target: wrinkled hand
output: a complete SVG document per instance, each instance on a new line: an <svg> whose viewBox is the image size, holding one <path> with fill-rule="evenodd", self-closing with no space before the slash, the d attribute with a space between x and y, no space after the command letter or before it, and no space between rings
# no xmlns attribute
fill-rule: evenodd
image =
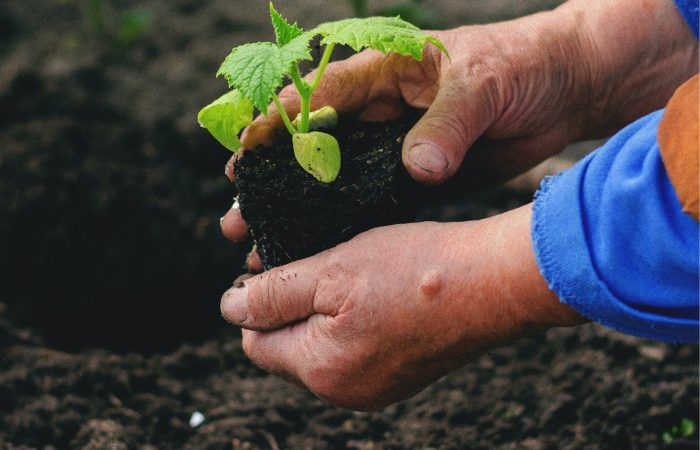
<svg viewBox="0 0 700 450"><path fill-rule="evenodd" d="M373 120L396 119L407 106L428 110L407 136L403 145L403 161L408 171L416 180L429 184L439 184L453 176L461 166L460 179L473 186L504 181L527 170L575 140L605 136L644 114L662 106L678 85L698 71L697 42L670 0L649 0L641 9L637 0L592 3L586 0L572 0L555 10L497 24L466 27L433 33L443 41L451 56L451 62L434 47L427 45L421 62L394 54L386 55L369 50L328 66L321 84L312 99L312 109L328 104L342 114ZM246 148L271 144L282 127L280 116L272 106L268 118L259 116L241 137ZM238 210L231 210L222 223L223 233L235 241L246 239L248 229ZM291 116L299 111L299 100L294 87L290 85L278 95ZM233 158L227 166L227 174L233 178ZM481 137L488 145L472 146Z"/></svg>
<svg viewBox="0 0 700 450"><path fill-rule="evenodd" d="M362 410L375 409L409 396L493 346L556 325L570 325L581 321L580 316L558 301L539 274L532 252L529 235L530 208L524 208L480 222L442 224L427 222L374 229L330 250L247 279L224 294L221 305L223 315L230 322L243 328L243 348L247 355L262 368L309 389L325 400L346 408Z"/></svg>
<svg viewBox="0 0 700 450"><path fill-rule="evenodd" d="M222 315L243 329L243 348L255 364L309 389L328 401L353 409L374 409L406 397L489 348L547 327L580 323L584 319L555 298L536 268L530 241L530 206L476 223L399 225L372 230L330 250L249 279L228 291L222 299ZM403 161L412 177L427 184L440 184L456 174L475 184L510 178L564 148L571 140L606 135L645 113L662 106L677 86L697 70L697 42L669 0L600 2L571 0L557 10L509 22L436 33L450 51L452 62L428 46L421 62L367 50L345 61L329 65L324 80L312 100L312 109L328 103L342 114L353 114L368 120L397 118L406 107L427 108L426 113L404 140ZM259 117L242 136L246 148L272 144L281 121L273 108L268 118ZM225 236L240 242L249 234L239 210L231 209L221 222ZM279 95L291 116L300 109L292 86ZM262 269L254 252L249 261L252 270ZM473 146L478 137L489 141L489 146ZM226 169L233 180L232 160Z"/></svg>
<svg viewBox="0 0 700 450"><path fill-rule="evenodd" d="M428 110L404 139L402 159L412 178L427 184L439 184L453 176L475 140L482 135L493 141L487 152L475 150L470 152L471 160L463 176L475 185L509 178L522 172L563 148L572 138L573 107L560 99L574 97L561 91L566 87L550 75L558 70L557 63L542 63L556 60L551 47L523 41L523 31L515 22L480 27L466 27L435 33L450 51L451 61L433 46L426 46L422 62L395 54L386 55L369 49L345 60L329 64L319 87L312 98L312 110L330 104L342 115L353 115L365 120L397 119L408 107ZM271 105L268 117L260 116L243 132L242 139L245 148L254 148L258 145L269 146L286 132L275 106ZM247 227L238 209L233 208L222 220L223 233L235 242L243 242L248 236ZM295 86L289 85L280 92L279 98L290 116L294 117L299 112L299 99ZM227 174L233 180L234 155L227 166ZM260 270L253 262L251 270Z"/></svg>
<svg viewBox="0 0 700 450"><path fill-rule="evenodd" d="M523 42L523 36L532 24L516 21L480 27L464 27L442 32L433 32L449 49L451 61L434 46L426 45L422 62L396 54L385 55L373 50L366 50L345 60L329 64L318 89L312 99L312 110L329 104L341 114L356 116L363 120L396 120L408 107L427 110L421 119L408 134L403 145L403 160L409 173L417 180L429 184L440 184L456 173L469 147L482 135L497 144L490 146L489 154L497 154L498 167L491 167L507 177L520 173L542 159L561 150L572 138L571 122L579 121L578 110L572 103L577 96L556 77L557 71L571 62L573 55L563 55L559 45L545 45L541 42ZM270 146L284 131L280 115L272 104L268 117L260 116L244 132L242 138L245 147ZM291 118L299 112L299 99L295 86L289 85L278 96ZM587 85L582 75L580 90L584 91ZM504 169L503 160L512 162ZM233 178L231 163L227 170ZM314 76L313 72L306 77L310 80Z"/></svg>

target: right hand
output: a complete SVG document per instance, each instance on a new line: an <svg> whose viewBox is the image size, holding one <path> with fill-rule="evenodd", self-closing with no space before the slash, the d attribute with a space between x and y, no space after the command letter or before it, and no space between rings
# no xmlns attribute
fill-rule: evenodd
<svg viewBox="0 0 700 450"><path fill-rule="evenodd" d="M384 120L398 118L406 107L428 110L404 139L402 160L413 179L428 184L439 184L454 176L467 156L458 178L475 186L503 181L522 173L576 140L603 136L617 130L631 120L663 105L673 91L697 66L697 42L678 15L672 1L651 0L649 10L639 10L637 0L595 3L573 0L555 10L496 24L463 27L431 34L441 39L449 51L452 62L433 46L427 45L421 62L394 54L385 55L373 50L366 50L346 60L330 64L312 100L312 109L331 104L341 115L355 115L364 120ZM267 117L259 116L243 133L242 139L245 149L271 145L282 126L281 119L273 105ZM222 222L222 230L227 237L239 242L247 236L247 228L237 209L231 209ZM299 97L291 84L278 94L289 115L293 117L299 110ZM676 62L676 69L659 81L657 64ZM227 175L234 180L233 156L227 167ZM471 147L478 138L488 141L488 145Z"/></svg>

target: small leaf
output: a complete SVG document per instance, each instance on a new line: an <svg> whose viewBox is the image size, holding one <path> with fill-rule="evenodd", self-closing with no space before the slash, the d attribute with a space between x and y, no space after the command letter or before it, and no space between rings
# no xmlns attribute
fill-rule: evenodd
<svg viewBox="0 0 700 450"><path fill-rule="evenodd" d="M271 1L269 5L271 19L276 37L277 45L281 47L287 44L295 38L301 35L304 31L296 24L298 23L291 24L278 13Z"/></svg>
<svg viewBox="0 0 700 450"><path fill-rule="evenodd" d="M312 60L310 42L315 35L310 32L304 32L279 48L280 52L281 63L285 68L285 74L288 73L291 64L304 60Z"/></svg>
<svg viewBox="0 0 700 450"><path fill-rule="evenodd" d="M690 437L694 434L696 430L696 425L691 419L685 418L681 421L680 426L680 432L683 437Z"/></svg>
<svg viewBox="0 0 700 450"><path fill-rule="evenodd" d="M241 95L239 91L233 90L222 96L202 109L198 115L198 121L201 126L205 128L225 147L235 153L241 146L238 134L241 130L252 122L253 118L253 105L251 101Z"/></svg>
<svg viewBox="0 0 700 450"><path fill-rule="evenodd" d="M367 18L352 18L321 24L311 32L323 35L321 45L334 44L348 45L356 51L369 47L385 53L394 52L412 57L417 60L422 60L422 52L426 41L434 45L449 57L448 52L440 40L425 33L415 26L397 17L371 17Z"/></svg>
<svg viewBox="0 0 700 450"><path fill-rule="evenodd" d="M268 105L276 88L281 85L286 69L281 63L279 56L279 49L273 42L245 44L233 49L222 64L217 74L225 77L230 87L237 89L260 110L266 113Z"/></svg>
<svg viewBox="0 0 700 450"><path fill-rule="evenodd" d="M282 47L278 47L275 43L264 42L245 44L235 48L226 58L217 72L217 76L223 75L228 82L229 86L240 91L242 95L250 99L259 110L266 114L268 106L276 89L281 86L285 76L289 71L291 64L304 60L312 60L309 43L313 35L307 32L296 37Z"/></svg>
<svg viewBox="0 0 700 450"><path fill-rule="evenodd" d="M661 436L662 442L665 444L670 444L674 441L674 437L668 432L663 432Z"/></svg>
<svg viewBox="0 0 700 450"><path fill-rule="evenodd" d="M303 169L320 181L326 183L333 182L339 174L341 163L341 156L338 142L334 137L326 133L320 132L312 132L308 133L297 133L293 135L293 146L295 157Z"/></svg>

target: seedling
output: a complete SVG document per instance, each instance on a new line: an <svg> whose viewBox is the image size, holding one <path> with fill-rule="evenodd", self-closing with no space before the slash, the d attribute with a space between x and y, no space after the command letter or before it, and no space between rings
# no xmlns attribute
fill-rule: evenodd
<svg viewBox="0 0 700 450"><path fill-rule="evenodd" d="M679 438L688 438L692 437L695 433L697 429L696 425L694 421L688 418L684 418L678 425L674 425L668 430L662 433L661 437L663 444L671 444L675 440Z"/></svg>
<svg viewBox="0 0 700 450"><path fill-rule="evenodd" d="M309 31L305 31L295 23L291 24L280 15L270 2L270 14L277 42L261 42L245 44L234 48L226 58L217 72L217 76L223 76L232 90L201 110L198 116L199 124L208 129L217 140L232 152L237 152L241 147L239 132L253 121L254 108L267 115L270 102L274 103L286 128L291 135L295 157L303 169L321 182L329 183L335 180L340 170L341 159L338 141L330 134L316 130L320 128L326 129L338 119L335 112L329 105L314 112L310 110L311 98L319 84L336 45L346 45L358 52L365 48L373 48L386 54L392 52L421 60L424 45L428 41L447 55L447 51L441 41L398 17L375 17L346 19L322 24ZM300 97L300 114L294 121L290 120L275 91L283 84L285 77L290 77ZM310 83L303 79L298 64L305 60L312 60L310 43L315 37L321 35L320 45L324 50L315 74Z"/></svg>

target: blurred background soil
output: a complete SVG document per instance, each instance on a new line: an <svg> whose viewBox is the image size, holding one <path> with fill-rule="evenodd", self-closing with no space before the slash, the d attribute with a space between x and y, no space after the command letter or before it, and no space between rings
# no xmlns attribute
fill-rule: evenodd
<svg viewBox="0 0 700 450"><path fill-rule="evenodd" d="M241 352L238 332L222 323L218 309L219 296L242 271L244 251L231 245L220 235L218 220L236 195L222 171L229 154L195 123L198 109L225 91L225 83L213 75L231 47L251 40L272 39L265 0L178 0L168 1L83 0L5 1L0 10L0 448L534 448L697 448L697 431L669 439L664 434L683 421L698 423L698 346L674 346L625 336L593 325L571 330L556 330L492 352L469 366L442 379L412 399L376 413L353 413L335 408L252 367ZM533 181L552 168L566 167L568 160L559 159L509 187L451 199L427 207L420 217L451 220L478 219L526 203L532 198ZM556 6L560 1L424 1L416 18L440 28L505 19ZM349 2L278 0L277 9L306 27L353 14ZM369 11L387 10L399 1L367 1ZM587 143L568 151L567 158L579 156L592 147ZM204 415L202 424L189 423L195 411Z"/></svg>

